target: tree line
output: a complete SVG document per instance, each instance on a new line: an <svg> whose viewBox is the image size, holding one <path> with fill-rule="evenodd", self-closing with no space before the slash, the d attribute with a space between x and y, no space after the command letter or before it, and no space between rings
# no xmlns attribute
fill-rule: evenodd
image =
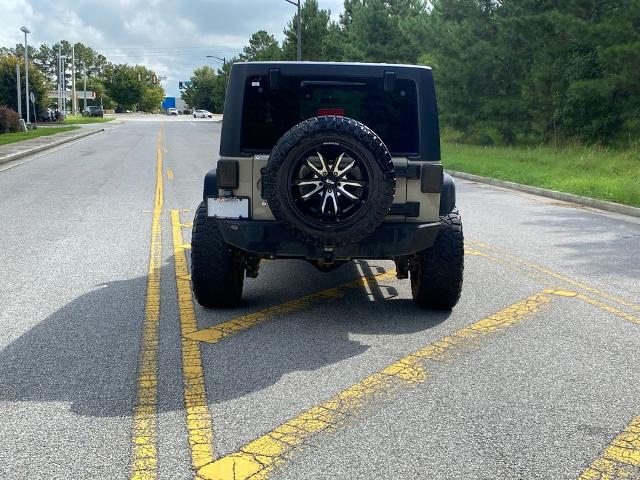
<svg viewBox="0 0 640 480"><path fill-rule="evenodd" d="M320 8L318 0L305 0L301 10L303 60L378 62L428 65L434 68L441 120L446 138L474 143L493 144L578 142L621 145L636 144L640 131L640 0L364 0L346 0L338 21L333 21L329 10ZM297 14L285 25L283 42L278 42L274 35L263 30L254 33L240 55L231 61L276 60L295 60ZM224 72L205 68L195 71L191 89L184 93L188 97L220 111ZM208 90L198 89L202 83Z"/></svg>
<svg viewBox="0 0 640 480"><path fill-rule="evenodd" d="M96 100L88 100L88 105L99 105L118 110L134 110L153 111L158 109L164 97L164 91L157 80L155 72L144 66L111 63L106 57L95 50L81 43L74 43L73 48L75 52L76 90L83 90L84 67L87 73L87 90L96 92ZM47 98L47 91L56 90L60 77L58 69L59 52L67 57L63 74L67 88L71 88L72 74L71 60L72 54L72 44L65 40L52 45L42 44L37 47L28 46L28 55L30 64L29 73L30 90L34 92L38 111L54 105L57 101ZM16 75L16 65L20 66L22 83L24 80L24 45L18 44L14 47L0 47L0 103L17 110Z"/></svg>

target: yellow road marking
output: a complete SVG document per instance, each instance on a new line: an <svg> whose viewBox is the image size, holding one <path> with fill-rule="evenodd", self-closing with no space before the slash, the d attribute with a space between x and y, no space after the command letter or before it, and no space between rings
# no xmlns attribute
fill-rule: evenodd
<svg viewBox="0 0 640 480"><path fill-rule="evenodd" d="M590 286L586 284L572 279L566 276L542 266L517 257L501 250L499 248L484 242L474 241L467 241L468 245L473 245L479 248L483 248L499 252L506 257L513 261L526 266L558 280L609 300L637 311L640 311L640 305L632 302L620 297L599 289Z"/></svg>
<svg viewBox="0 0 640 480"><path fill-rule="evenodd" d="M180 226L184 228L192 228L193 226L193 222L185 222L180 224Z"/></svg>
<svg viewBox="0 0 640 480"><path fill-rule="evenodd" d="M163 184L162 167L163 159L161 147L163 133L161 124L156 143L156 185L151 235L150 257L148 271L146 301L138 379L137 402L133 417L132 443L133 441L131 480L154 480L157 476L157 375L158 329L160 314L160 275L162 260L161 219L163 204Z"/></svg>
<svg viewBox="0 0 640 480"><path fill-rule="evenodd" d="M193 468L197 469L212 462L214 457L212 423L207 400L200 348L198 342L187 337L191 333L198 330L191 290L190 280L180 222L180 214L178 210L171 210L176 283L181 331L182 363L187 430Z"/></svg>
<svg viewBox="0 0 640 480"><path fill-rule="evenodd" d="M174 174L172 170L173 169L168 168L167 171L167 176L169 180L174 180Z"/></svg>
<svg viewBox="0 0 640 480"><path fill-rule="evenodd" d="M465 245L465 255L476 256L489 259L489 260L517 273L524 275L532 279L542 283L546 283L547 277L527 270L512 263L513 262L506 261L500 258L482 251L475 249Z"/></svg>
<svg viewBox="0 0 640 480"><path fill-rule="evenodd" d="M456 351L476 344L479 338L505 329L529 317L550 301L550 297L542 292L531 296L427 346L422 349L367 377L360 382L344 390L326 402L310 409L259 438L249 443L236 452L225 456L199 469L197 473L199 478L207 480L238 480L267 478L273 469L287 459L294 449L305 443L309 437L315 434L335 429L343 423L343 419L359 410L374 397L391 393L402 385L410 385L424 382L428 377L428 373L422 364L426 360L439 360Z"/></svg>
<svg viewBox="0 0 640 480"><path fill-rule="evenodd" d="M391 271L366 277L362 277L350 282L277 305L249 314L243 315L215 326L194 332L186 335L187 338L201 342L216 343L225 338L277 317L306 308L313 303L323 300L339 298L348 290L369 285L369 281L384 281L396 278L396 271Z"/></svg>
<svg viewBox="0 0 640 480"><path fill-rule="evenodd" d="M577 292L558 289L551 289L546 292L556 295L575 298L628 321L640 325L640 317L625 312L615 307L606 304L584 294ZM543 281L546 279L541 276L523 269L497 257L469 247L465 247L465 254L484 257L505 267L526 275L537 280ZM566 281L566 283L582 288L588 291L600 292L598 295L634 309L634 305L624 300L578 282L570 281ZM479 242L471 242L483 246L487 245ZM521 261L520 263L526 264L527 262ZM539 269L546 270L543 266ZM561 279L555 276L553 278Z"/></svg>
<svg viewBox="0 0 640 480"><path fill-rule="evenodd" d="M613 440L609 446L605 449L600 458L596 459L580 476L578 480L610 480L640 478L640 415L632 420L626 428L617 436Z"/></svg>
<svg viewBox="0 0 640 480"><path fill-rule="evenodd" d="M593 298L578 292L559 290L547 290L548 293L565 297L575 298L595 307L624 319L630 322L635 323L640 325L640 317L627 313L597 300Z"/></svg>

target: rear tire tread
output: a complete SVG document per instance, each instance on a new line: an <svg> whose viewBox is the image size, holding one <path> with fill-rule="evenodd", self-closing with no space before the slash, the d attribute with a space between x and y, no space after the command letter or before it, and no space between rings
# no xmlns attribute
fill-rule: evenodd
<svg viewBox="0 0 640 480"><path fill-rule="evenodd" d="M451 310L458 302L462 291L464 264L464 241L461 217L456 207L450 213L440 218L441 228L432 247L428 248L417 254L417 267L411 271L411 283L413 299L420 307L441 310Z"/></svg>
<svg viewBox="0 0 640 480"><path fill-rule="evenodd" d="M244 275L244 268L239 255L232 247L225 243L215 219L208 217L206 202L201 202L196 211L192 228L191 257L192 286L195 297L199 304L205 307L228 307L237 306L240 302L243 287Z"/></svg>

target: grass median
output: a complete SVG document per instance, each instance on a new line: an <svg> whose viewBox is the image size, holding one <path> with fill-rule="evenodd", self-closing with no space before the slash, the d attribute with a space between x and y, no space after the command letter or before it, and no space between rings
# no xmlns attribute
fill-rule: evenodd
<svg viewBox="0 0 640 480"><path fill-rule="evenodd" d="M52 127L42 128L25 132L21 132L0 134L0 145L4 145L44 136L47 136L76 129L80 127L68 126L62 127Z"/></svg>
<svg viewBox="0 0 640 480"><path fill-rule="evenodd" d="M618 151L595 147L570 147L555 149L551 147L486 147L471 145L444 143L442 155L444 165L446 169L474 174L578 195L640 207L640 151L634 150Z"/></svg>
<svg viewBox="0 0 640 480"><path fill-rule="evenodd" d="M74 115L69 115L65 117L64 124L70 125L77 124L82 124L103 123L108 122L114 120L114 117L94 117L77 115L73 116Z"/></svg>

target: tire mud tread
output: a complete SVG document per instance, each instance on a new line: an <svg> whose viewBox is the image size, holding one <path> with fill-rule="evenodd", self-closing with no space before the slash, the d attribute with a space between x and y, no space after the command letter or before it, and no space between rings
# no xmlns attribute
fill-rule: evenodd
<svg viewBox="0 0 640 480"><path fill-rule="evenodd" d="M191 264L192 286L195 297L199 304L205 307L229 307L238 305L241 299L244 277L244 268L240 262L237 253L229 245L225 243L215 220L208 217L206 203L202 201L196 211L192 228L191 253Z"/></svg>
<svg viewBox="0 0 640 480"><path fill-rule="evenodd" d="M458 209L454 208L450 213L440 218L441 228L432 247L424 250L418 254L418 268L411 272L411 285L414 300L420 307L441 310L450 310L456 305L460 298L463 282L464 260L464 241L462 223Z"/></svg>

